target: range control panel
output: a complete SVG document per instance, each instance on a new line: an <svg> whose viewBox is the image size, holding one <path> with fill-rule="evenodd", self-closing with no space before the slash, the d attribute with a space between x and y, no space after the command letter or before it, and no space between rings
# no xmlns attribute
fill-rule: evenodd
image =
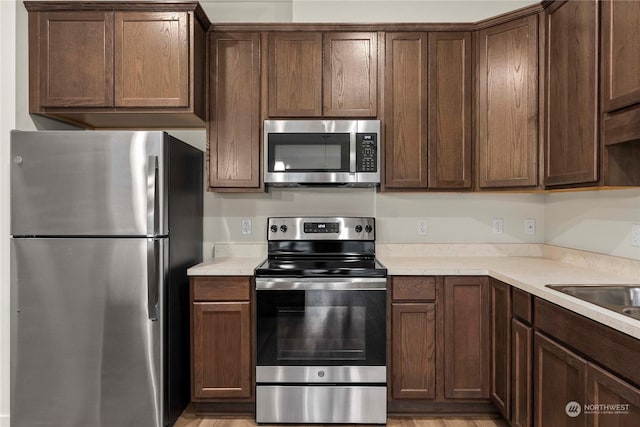
<svg viewBox="0 0 640 427"><path fill-rule="evenodd" d="M339 233L340 227L338 222L303 222L304 233Z"/></svg>
<svg viewBox="0 0 640 427"><path fill-rule="evenodd" d="M356 172L377 172L377 135L374 133L356 133Z"/></svg>
<svg viewBox="0 0 640 427"><path fill-rule="evenodd" d="M342 240L375 240L375 219L371 217L269 217L267 227L267 238L269 241L280 240L333 240L337 241Z"/></svg>

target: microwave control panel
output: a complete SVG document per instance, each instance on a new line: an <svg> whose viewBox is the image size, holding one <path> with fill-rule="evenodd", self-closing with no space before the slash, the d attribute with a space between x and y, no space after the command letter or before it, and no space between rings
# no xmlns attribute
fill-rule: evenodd
<svg viewBox="0 0 640 427"><path fill-rule="evenodd" d="M356 133L356 172L377 172L378 167L377 162L377 135L374 133Z"/></svg>

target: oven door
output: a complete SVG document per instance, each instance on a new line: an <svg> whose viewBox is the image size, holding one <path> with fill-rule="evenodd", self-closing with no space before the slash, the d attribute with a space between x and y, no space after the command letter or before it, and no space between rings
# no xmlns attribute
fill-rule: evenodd
<svg viewBox="0 0 640 427"><path fill-rule="evenodd" d="M352 278L339 280L320 278L306 279L256 278L257 322L257 383L316 382L347 383L352 382L386 383L386 278Z"/></svg>

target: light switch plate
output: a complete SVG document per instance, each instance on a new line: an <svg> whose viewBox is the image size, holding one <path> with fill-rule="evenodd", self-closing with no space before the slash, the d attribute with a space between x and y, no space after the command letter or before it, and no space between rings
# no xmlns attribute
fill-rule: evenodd
<svg viewBox="0 0 640 427"><path fill-rule="evenodd" d="M632 225L631 238L631 242L632 246L640 247L640 224L634 224Z"/></svg>
<svg viewBox="0 0 640 427"><path fill-rule="evenodd" d="M504 232L504 219L502 218L494 218L492 223L493 225L493 233L496 234L503 234Z"/></svg>
<svg viewBox="0 0 640 427"><path fill-rule="evenodd" d="M525 219L524 222L524 228L525 234L530 235L535 235L536 233L536 223L535 219Z"/></svg>
<svg viewBox="0 0 640 427"><path fill-rule="evenodd" d="M419 219L417 223L417 234L425 236L428 235L428 223L427 219Z"/></svg>
<svg viewBox="0 0 640 427"><path fill-rule="evenodd" d="M241 219L241 231L243 235L251 235L252 233L252 220L250 219L245 218Z"/></svg>

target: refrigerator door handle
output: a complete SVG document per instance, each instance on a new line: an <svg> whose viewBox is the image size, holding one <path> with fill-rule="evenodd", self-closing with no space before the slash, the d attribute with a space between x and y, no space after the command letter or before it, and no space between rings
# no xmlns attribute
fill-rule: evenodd
<svg viewBox="0 0 640 427"><path fill-rule="evenodd" d="M158 184L158 156L149 154L147 166L147 236L155 236L158 231L158 220L157 216L158 206L158 196L157 192Z"/></svg>
<svg viewBox="0 0 640 427"><path fill-rule="evenodd" d="M147 280L147 292L148 318L153 321L158 321L158 309L160 282L162 279L162 275L160 271L160 260L163 259L160 248L160 243L159 239L149 238L147 240L147 263L148 267Z"/></svg>

